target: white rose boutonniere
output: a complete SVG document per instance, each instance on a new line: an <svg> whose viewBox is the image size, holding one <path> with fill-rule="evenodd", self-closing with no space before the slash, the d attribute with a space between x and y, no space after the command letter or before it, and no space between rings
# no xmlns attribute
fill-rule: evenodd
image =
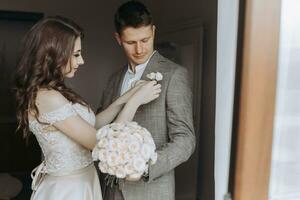
<svg viewBox="0 0 300 200"><path fill-rule="evenodd" d="M151 80L156 80L157 82L163 80L163 75L159 72L152 72L148 74L147 73L146 77ZM131 88L132 88L136 86L145 82L145 80L136 80L131 83Z"/></svg>
<svg viewBox="0 0 300 200"><path fill-rule="evenodd" d="M151 80L161 81L163 79L163 75L159 72L155 72L157 73L153 72L148 74L145 76Z"/></svg>

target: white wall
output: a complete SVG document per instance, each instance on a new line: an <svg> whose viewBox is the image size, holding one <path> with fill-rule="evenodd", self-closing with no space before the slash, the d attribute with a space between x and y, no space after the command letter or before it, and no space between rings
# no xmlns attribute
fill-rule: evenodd
<svg viewBox="0 0 300 200"><path fill-rule="evenodd" d="M300 147L299 143L300 139L300 87L300 83L299 79L300 75L300 25L300 14L299 12L300 4L299 0L285 0L281 2L281 14L280 33L278 63L276 94L275 116L273 132L273 143L272 150L271 171L269 189L269 200L296 200L300 199Z"/></svg>
<svg viewBox="0 0 300 200"><path fill-rule="evenodd" d="M215 200L223 200L228 190L228 185L230 153L231 140L232 122L233 110L234 92L235 70L236 58L237 36L238 12L239 4L239 0L218 0L218 20L217 43L217 88L216 103L215 146Z"/></svg>

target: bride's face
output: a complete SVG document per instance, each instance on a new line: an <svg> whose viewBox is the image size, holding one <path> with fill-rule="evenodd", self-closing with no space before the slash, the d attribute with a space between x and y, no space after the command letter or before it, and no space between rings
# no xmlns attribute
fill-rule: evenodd
<svg viewBox="0 0 300 200"><path fill-rule="evenodd" d="M75 73L78 69L80 65L84 64L84 62L83 58L81 54L81 39L79 36L75 41L74 45L74 49L71 57L67 65L64 70L64 73L65 77L71 78L74 77Z"/></svg>

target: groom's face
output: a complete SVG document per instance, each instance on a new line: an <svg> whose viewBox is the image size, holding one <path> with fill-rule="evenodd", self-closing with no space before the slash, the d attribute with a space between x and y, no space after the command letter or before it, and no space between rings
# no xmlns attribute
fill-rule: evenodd
<svg viewBox="0 0 300 200"><path fill-rule="evenodd" d="M122 46L130 64L134 70L135 66L146 62L153 52L153 47L155 31L155 27L154 25L151 25L147 26L143 26L136 28L132 27L128 27L122 30L121 34L115 33L115 36L120 46Z"/></svg>

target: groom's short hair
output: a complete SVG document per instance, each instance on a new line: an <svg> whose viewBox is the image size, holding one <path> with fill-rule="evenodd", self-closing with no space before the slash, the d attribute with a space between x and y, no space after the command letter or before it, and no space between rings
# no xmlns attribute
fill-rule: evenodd
<svg viewBox="0 0 300 200"><path fill-rule="evenodd" d="M138 28L138 27L152 25L153 23L153 18L151 14L147 8L143 3L133 0L131 0L121 5L116 12L114 18L114 22L116 31L120 34L121 34L122 30L127 27L131 27Z"/></svg>

